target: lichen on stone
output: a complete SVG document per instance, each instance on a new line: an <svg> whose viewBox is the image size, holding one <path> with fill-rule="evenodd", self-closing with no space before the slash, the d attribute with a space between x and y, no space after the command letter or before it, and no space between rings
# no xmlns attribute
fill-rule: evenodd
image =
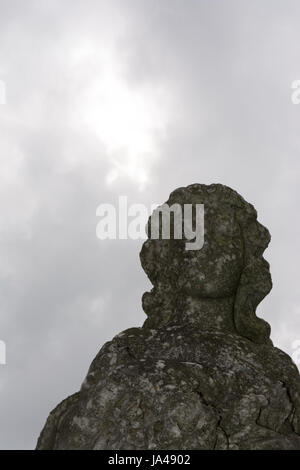
<svg viewBox="0 0 300 470"><path fill-rule="evenodd" d="M195 184L173 191L166 204L204 204L205 216L205 238L202 250L185 250L185 239L149 239L144 243L140 255L142 265L154 288L143 295L142 304L147 317L142 327L131 328L119 334L103 346L91 365L80 391L65 400L52 411L38 440L37 449L179 449L300 449L300 379L298 370L288 355L274 347L270 339L270 325L256 316L256 308L272 287L269 265L262 255L270 240L270 233L257 220L257 211L236 192L226 186L218 184L208 185Z"/></svg>

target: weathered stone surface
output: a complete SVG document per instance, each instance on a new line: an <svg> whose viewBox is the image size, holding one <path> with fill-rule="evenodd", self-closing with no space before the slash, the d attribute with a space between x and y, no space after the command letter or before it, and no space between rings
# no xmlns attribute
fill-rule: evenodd
<svg viewBox="0 0 300 470"><path fill-rule="evenodd" d="M300 377L296 367L288 355L274 347L270 339L270 326L255 315L256 307L272 287L268 264L262 255L270 240L269 232L257 222L255 209L230 188L222 185L194 185L173 191L167 204L205 203L205 245L198 251L185 251L185 240L146 240L141 251L142 265L154 286L151 292L143 295L143 305L147 318L143 326L126 330L104 345L92 363L80 391L65 400L52 411L38 441L37 449L300 449Z"/></svg>

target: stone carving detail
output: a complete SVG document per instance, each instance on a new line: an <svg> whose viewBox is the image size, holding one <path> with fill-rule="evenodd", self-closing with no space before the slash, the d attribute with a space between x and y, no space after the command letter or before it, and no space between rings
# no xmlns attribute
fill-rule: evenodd
<svg viewBox="0 0 300 470"><path fill-rule="evenodd" d="M270 325L256 316L256 308L272 287L269 265L262 256L270 240L270 233L257 220L257 211L236 192L226 186L193 184L173 191L166 203L192 204L203 203L205 210L205 243L201 250L185 251L185 240L146 240L140 254L142 265L154 288L143 295L142 304L147 317L142 327L126 329L104 345L92 363L80 391L65 400L52 411L38 441L37 449L300 449L300 379L298 370L288 355L274 347L270 339Z"/></svg>

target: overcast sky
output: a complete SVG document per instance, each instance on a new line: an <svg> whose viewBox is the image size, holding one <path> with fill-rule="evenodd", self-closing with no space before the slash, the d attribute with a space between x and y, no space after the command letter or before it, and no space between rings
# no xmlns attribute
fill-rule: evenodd
<svg viewBox="0 0 300 470"><path fill-rule="evenodd" d="M259 308L259 315L271 323L274 344L292 355L294 341L300 340L299 237L300 106L291 103L291 82L300 78L300 2L291 0L0 0L0 79L6 84L6 104L0 104L0 336L7 346L7 364L0 366L0 449L32 449L51 409L67 396L78 390L92 360L102 345L123 329L141 325L145 319L140 298L150 285L138 261L142 240L100 241L96 236L96 208L101 203L116 203L119 195L127 195L130 203L163 203L174 188L193 183L223 183L235 189L258 209L259 219L272 233L272 242L265 255L271 266L274 288Z"/></svg>

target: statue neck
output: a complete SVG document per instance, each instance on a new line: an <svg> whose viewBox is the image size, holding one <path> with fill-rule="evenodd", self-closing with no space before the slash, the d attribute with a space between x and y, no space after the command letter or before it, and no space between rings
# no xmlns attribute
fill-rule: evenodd
<svg viewBox="0 0 300 470"><path fill-rule="evenodd" d="M174 315L171 316L170 322L178 324L190 324L202 331L208 330L236 332L233 317L233 313L235 296L214 299L212 298L197 298L190 296L185 296L179 300L175 309Z"/></svg>

